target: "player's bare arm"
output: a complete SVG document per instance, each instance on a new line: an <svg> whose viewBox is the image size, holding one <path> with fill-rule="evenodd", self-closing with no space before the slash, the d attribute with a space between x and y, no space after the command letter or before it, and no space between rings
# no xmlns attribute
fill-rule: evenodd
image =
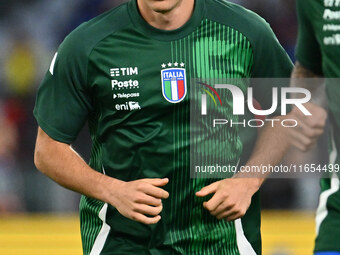
<svg viewBox="0 0 340 255"><path fill-rule="evenodd" d="M169 194L162 187L168 183L168 179L145 179L127 182L106 176L90 168L84 160L72 149L70 145L56 141L51 138L39 127L34 158L36 167L43 173L61 185L67 188L108 203L115 207L122 215L133 220L146 224L156 224L161 218L159 214L162 210L162 199L168 198Z"/></svg>
<svg viewBox="0 0 340 255"><path fill-rule="evenodd" d="M256 174L256 176L251 175L248 173L238 173L232 178L219 181L205 187L195 194L198 196L203 197L210 194L214 194L210 201L204 202L203 206L214 216L218 219L235 220L244 216L250 205L252 196L258 191L268 174ZM276 165L281 161L289 146L289 144L285 138L285 132L284 127L280 126L272 127L269 123L261 129L252 155L246 165L251 166ZM286 117L280 116L274 118L283 120Z"/></svg>
<svg viewBox="0 0 340 255"><path fill-rule="evenodd" d="M327 116L327 112L324 108L326 105L326 98L323 91L323 86L318 82L308 82L311 80L303 80L303 78L320 78L320 77L301 65L298 61L292 73L291 87L301 87L307 89L311 92L312 96L312 102L305 104L305 107L311 112L312 116L307 116L303 114L300 110L295 107L292 110L290 114L290 118L298 121L298 127L289 129L289 136L291 144L302 151L306 151L312 148L316 144L319 137L323 134L326 123Z"/></svg>
<svg viewBox="0 0 340 255"><path fill-rule="evenodd" d="M292 78L316 78L321 77L317 75L310 70L302 66L302 64L298 61L297 61L294 67L292 74ZM306 84L306 87L307 85L309 89L315 89L318 87L311 88L310 85ZM294 86L294 82L292 85Z"/></svg>

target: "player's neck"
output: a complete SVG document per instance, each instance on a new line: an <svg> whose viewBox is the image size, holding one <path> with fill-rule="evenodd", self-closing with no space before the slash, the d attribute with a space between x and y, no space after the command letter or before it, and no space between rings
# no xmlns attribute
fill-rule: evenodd
<svg viewBox="0 0 340 255"><path fill-rule="evenodd" d="M164 30L174 30L179 28L185 24L189 20L192 15L194 8L194 4L195 0L184 0L179 2L179 4L172 9L166 12L160 12L152 9L144 2L146 1L137 0L139 10L143 18L152 26L159 29Z"/></svg>

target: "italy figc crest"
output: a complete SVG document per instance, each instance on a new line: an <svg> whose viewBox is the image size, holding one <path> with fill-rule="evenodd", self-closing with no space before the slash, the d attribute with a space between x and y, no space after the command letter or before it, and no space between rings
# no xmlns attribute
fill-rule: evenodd
<svg viewBox="0 0 340 255"><path fill-rule="evenodd" d="M161 73L162 85L162 92L164 97L168 102L173 103L178 103L182 101L185 97L187 93L186 74L185 68L182 67L184 67L184 63L178 64L177 62L173 64L171 63L166 64L168 65L163 64L162 67L165 68L166 66L171 68L162 69ZM179 64L181 68L178 67Z"/></svg>

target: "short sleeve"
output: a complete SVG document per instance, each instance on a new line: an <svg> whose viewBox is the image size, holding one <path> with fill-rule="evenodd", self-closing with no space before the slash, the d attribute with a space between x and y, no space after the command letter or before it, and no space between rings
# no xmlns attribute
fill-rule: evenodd
<svg viewBox="0 0 340 255"><path fill-rule="evenodd" d="M55 140L69 144L73 142L84 125L87 119L89 112L92 108L89 90L87 87L87 55L81 44L74 39L75 35L66 38L59 48L53 59L50 67L38 90L34 111L34 115L39 125L49 136Z"/></svg>
<svg viewBox="0 0 340 255"><path fill-rule="evenodd" d="M297 0L297 6L298 28L298 33L296 51L296 56L297 60L301 63L301 65L310 70L316 74L322 74L322 58L321 53L320 46L316 38L315 33L312 22L309 18L309 15L312 15L312 11L309 7L311 5L308 0Z"/></svg>
<svg viewBox="0 0 340 255"><path fill-rule="evenodd" d="M263 20L261 26L258 27L258 34L253 44L254 58L254 63L252 75L252 78L256 78L254 88L254 97L260 104L263 109L269 109L272 105L272 87L289 87L289 78L292 72L293 68L292 62L284 49L280 44L274 33L267 22ZM286 78L275 84L270 84L267 78ZM282 115L281 114L280 104L272 116ZM265 82L261 82L261 78L267 79Z"/></svg>

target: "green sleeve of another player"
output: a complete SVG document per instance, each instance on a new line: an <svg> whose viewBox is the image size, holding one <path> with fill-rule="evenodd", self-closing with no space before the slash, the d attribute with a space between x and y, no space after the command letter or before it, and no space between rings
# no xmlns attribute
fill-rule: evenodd
<svg viewBox="0 0 340 255"><path fill-rule="evenodd" d="M257 25L257 36L253 43L254 59L252 78L265 78L264 80L258 79L255 80L256 86L254 86L254 97L260 104L262 108L266 110L271 108L273 102L272 95L273 87L278 87L279 91L281 87L289 87L289 78L293 69L293 65L289 57L284 49L280 44L274 33L267 22L262 19L262 21L258 27ZM281 115L281 109L279 103L277 109L271 116ZM268 78L287 78L285 79L280 79L280 82L275 81L271 82ZM278 93L280 97L280 90ZM280 102L280 98L279 98L278 102Z"/></svg>
<svg viewBox="0 0 340 255"><path fill-rule="evenodd" d="M87 55L76 35L70 34L61 45L51 64L50 68L41 84L37 94L36 103L34 111L34 115L39 125L49 136L55 140L69 144L73 142L86 121L89 112L92 108L91 102L87 85Z"/></svg>
<svg viewBox="0 0 340 255"><path fill-rule="evenodd" d="M311 1L307 0L297 0L298 31L298 34L296 50L296 56L297 60L301 63L301 65L310 70L316 74L322 74L322 59L321 55L320 46L316 38L316 37L312 22L309 18L313 13Z"/></svg>

